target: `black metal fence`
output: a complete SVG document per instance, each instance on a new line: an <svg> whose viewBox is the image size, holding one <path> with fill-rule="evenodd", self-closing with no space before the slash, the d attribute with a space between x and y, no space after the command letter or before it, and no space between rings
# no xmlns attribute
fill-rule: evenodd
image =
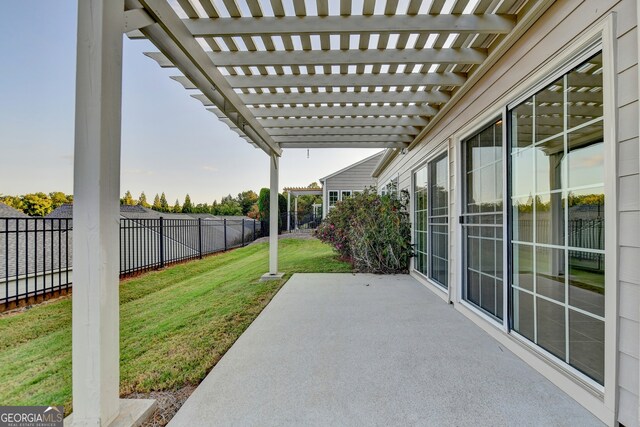
<svg viewBox="0 0 640 427"><path fill-rule="evenodd" d="M288 223L290 227L290 231L299 230L312 230L317 228L322 220L321 215L316 215L312 213L304 212L297 212L292 211L288 213L289 217L289 221L287 224L287 213L282 213L282 220L283 224L282 229L286 231Z"/></svg>
<svg viewBox="0 0 640 427"><path fill-rule="evenodd" d="M10 302L14 302L31 297L62 290L68 290L71 282L71 276L72 252L71 248L72 236L72 221L68 219L28 218L0 218L0 302L7 306Z"/></svg>
<svg viewBox="0 0 640 427"><path fill-rule="evenodd" d="M71 219L45 218L0 218L0 303L5 307L29 298L69 289L72 283L72 236L73 224ZM126 219L120 220L120 275L125 276L143 271L161 268L167 265L246 245L262 235L261 222L249 219L213 219L209 218L191 219L170 219L158 218Z"/></svg>

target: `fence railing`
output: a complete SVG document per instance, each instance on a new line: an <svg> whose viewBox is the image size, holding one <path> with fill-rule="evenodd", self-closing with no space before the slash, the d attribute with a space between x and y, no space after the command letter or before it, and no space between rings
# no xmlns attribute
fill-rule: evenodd
<svg viewBox="0 0 640 427"><path fill-rule="evenodd" d="M309 230L316 229L319 225L322 220L321 215L316 215L312 213L300 212L297 213L293 211L288 213L289 219L290 231L299 230ZM287 229L287 214L286 212L282 214L283 229L286 231Z"/></svg>
<svg viewBox="0 0 640 427"><path fill-rule="evenodd" d="M16 303L26 299L69 289L72 283L72 239L73 223L71 219L46 218L0 218L0 303L6 308L12 303ZM122 218L120 222L120 275L125 276L143 271L161 268L167 265L246 245L262 235L261 222L249 219L174 219Z"/></svg>

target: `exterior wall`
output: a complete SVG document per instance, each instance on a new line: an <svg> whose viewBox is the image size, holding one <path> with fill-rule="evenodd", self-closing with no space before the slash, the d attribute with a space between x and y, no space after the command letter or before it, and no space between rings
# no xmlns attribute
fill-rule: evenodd
<svg viewBox="0 0 640 427"><path fill-rule="evenodd" d="M385 182L399 175L399 188L411 191L412 170L438 150L448 147L450 164L450 273L451 294L443 298L455 301L458 288L457 271L459 270L457 241L458 225L455 202L458 198L457 189L457 146L453 138L455 134L486 111L498 105L505 106L514 100L513 87L532 87L536 83L528 80L531 75L555 57L567 46L580 40L580 36L609 14L614 12L616 82L617 86L615 112L617 120L617 172L618 269L617 382L613 396L617 403L602 404L602 398L591 400L584 391L560 377L557 371L522 350L523 358L608 423L613 423L613 418L628 427L639 425L639 391L640 311L640 186L638 86L638 22L637 0L563 0L555 2L547 11L443 118L431 130L417 146L404 155L398 154L379 175L379 182ZM501 340L509 341L504 333L471 313L465 313L479 324L485 324L485 329ZM456 308L464 312L470 311L456 303ZM589 403L600 402L598 406Z"/></svg>
<svg viewBox="0 0 640 427"><path fill-rule="evenodd" d="M362 163L358 163L353 166L349 167L342 171L329 176L321 181L323 186L323 217L328 213L328 199L329 191L362 191L367 188L376 185L377 180L372 177L372 173L381 157L381 154L371 157Z"/></svg>
<svg viewBox="0 0 640 427"><path fill-rule="evenodd" d="M371 174L379 159L379 155L348 169L336 175L326 179L325 184L329 190L345 190L360 191L368 187L376 184L376 180L372 178Z"/></svg>

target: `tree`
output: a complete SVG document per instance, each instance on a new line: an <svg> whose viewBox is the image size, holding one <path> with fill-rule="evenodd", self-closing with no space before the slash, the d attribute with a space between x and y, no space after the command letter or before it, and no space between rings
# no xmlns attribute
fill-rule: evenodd
<svg viewBox="0 0 640 427"><path fill-rule="evenodd" d="M319 189L321 188L319 184L316 182L311 182L313 183L309 184L307 188L315 189Z"/></svg>
<svg viewBox="0 0 640 427"><path fill-rule="evenodd" d="M138 200L138 204L145 208L150 208L151 206L147 201L146 194L145 196L144 190L140 195L139 199Z"/></svg>
<svg viewBox="0 0 640 427"><path fill-rule="evenodd" d="M9 206L21 211L24 211L25 207L24 203L23 202L23 198L18 196L4 196L0 201Z"/></svg>
<svg viewBox="0 0 640 427"><path fill-rule="evenodd" d="M160 197L157 193L154 198L154 203L153 201L152 209L156 211L162 212L162 207Z"/></svg>
<svg viewBox="0 0 640 427"><path fill-rule="evenodd" d="M259 196L255 192L251 190L247 190L242 192L238 194L237 199L239 203L242 210L242 215L246 215L250 212L252 208L257 202Z"/></svg>
<svg viewBox="0 0 640 427"><path fill-rule="evenodd" d="M267 188L262 188L259 196L258 201L259 219L267 224L266 226L268 227L270 208L270 190ZM279 193L278 198L278 208L279 212L278 219L279 229L282 229L282 213L285 213L287 210L287 200L285 196Z"/></svg>
<svg viewBox="0 0 640 427"><path fill-rule="evenodd" d="M270 190L267 188L262 188L260 191L258 200L257 204L259 213L258 218L262 221L268 221L269 217L270 203Z"/></svg>
<svg viewBox="0 0 640 427"><path fill-rule="evenodd" d="M182 208L178 199L177 198L173 207L173 212L178 213L180 213L182 209Z"/></svg>
<svg viewBox="0 0 640 427"><path fill-rule="evenodd" d="M192 213L193 211L193 207L189 194L186 194L184 203L182 207L182 213Z"/></svg>
<svg viewBox="0 0 640 427"><path fill-rule="evenodd" d="M48 194L51 200L52 206L52 210L54 210L66 203L72 203L73 199L73 197L62 192L52 192Z"/></svg>
<svg viewBox="0 0 640 427"><path fill-rule="evenodd" d="M245 215L248 216L250 218L254 219L258 219L259 215L259 210L257 204L254 204L251 208L251 210Z"/></svg>
<svg viewBox="0 0 640 427"><path fill-rule="evenodd" d="M198 203L193 209L193 213L210 213L211 209L211 208L207 203L201 204L203 203Z"/></svg>
<svg viewBox="0 0 640 427"><path fill-rule="evenodd" d="M162 212L170 212L170 210L169 205L164 192L163 192L160 197L160 201L161 209Z"/></svg>
<svg viewBox="0 0 640 427"><path fill-rule="evenodd" d="M134 200L130 191L128 190L127 190L123 198L120 200L120 204L123 205L132 206L136 205L136 201Z"/></svg>
<svg viewBox="0 0 640 427"><path fill-rule="evenodd" d="M27 214L31 216L44 216L48 214L52 211L52 203L50 198L47 194L40 192L32 194L28 194L22 197L22 202L24 205L23 211Z"/></svg>

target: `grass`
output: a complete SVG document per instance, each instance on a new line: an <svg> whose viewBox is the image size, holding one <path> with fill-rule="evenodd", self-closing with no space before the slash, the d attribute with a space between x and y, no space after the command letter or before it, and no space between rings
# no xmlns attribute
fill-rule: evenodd
<svg viewBox="0 0 640 427"><path fill-rule="evenodd" d="M156 271L122 282L120 288L121 350L120 394L126 395L130 393L177 389L187 385L197 385L267 304L293 272L350 272L350 266L338 260L330 247L316 240L282 239L280 243L280 269L287 273L284 280L260 282L259 278L268 268L268 245L263 243ZM66 413L71 412L71 298L40 305L16 315L0 317L0 402L5 405L39 405L64 404Z"/></svg>

